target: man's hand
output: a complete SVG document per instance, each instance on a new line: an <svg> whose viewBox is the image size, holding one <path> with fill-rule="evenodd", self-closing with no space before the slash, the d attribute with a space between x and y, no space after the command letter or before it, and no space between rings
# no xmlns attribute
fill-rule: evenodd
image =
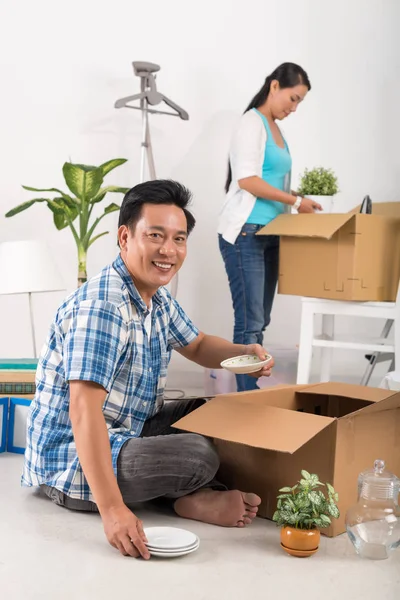
<svg viewBox="0 0 400 600"><path fill-rule="evenodd" d="M127 506L123 505L115 509L106 510L101 513L105 534L110 544L117 549L125 556L131 556L137 558L141 556L145 559L150 559L150 554L145 544L147 541L143 528L142 522L131 512Z"/></svg>
<svg viewBox="0 0 400 600"><path fill-rule="evenodd" d="M245 350L244 354L254 354L258 356L260 360L264 361L268 353L261 345L257 344L250 344L245 346ZM264 376L269 377L271 374L271 370L274 365L274 359L272 358L263 368L256 372L250 374L248 375L256 378L259 378Z"/></svg>

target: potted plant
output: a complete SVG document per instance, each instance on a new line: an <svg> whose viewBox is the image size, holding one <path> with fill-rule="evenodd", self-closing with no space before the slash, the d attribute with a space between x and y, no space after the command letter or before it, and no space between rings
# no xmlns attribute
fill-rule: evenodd
<svg viewBox="0 0 400 600"><path fill-rule="evenodd" d="M281 527L281 546L289 554L296 556L305 557L315 553L318 549L320 540L320 529L327 527L331 524L331 518L338 518L340 514L337 505L338 495L330 484L326 484L327 491L326 496L319 487L326 485L321 483L317 475L301 470L302 479L292 487L285 487L279 490L280 494L277 497L277 509L273 516L273 520Z"/></svg>
<svg viewBox="0 0 400 600"><path fill-rule="evenodd" d="M339 192L337 178L332 169L326 169L322 167L317 167L311 170L306 169L300 178L300 183L298 193L301 196L309 198L321 204L324 212L328 213L332 212L334 195Z"/></svg>
<svg viewBox="0 0 400 600"><path fill-rule="evenodd" d="M26 186L21 186L26 190L38 192L54 192L58 195L52 199L44 198L37 198L24 202L6 213L5 217L11 217L27 209L35 203L45 202L53 214L54 223L57 229L61 230L68 226L71 230L77 247L78 259L78 287L87 281L87 255L89 247L99 238L109 233L108 230L94 236L95 230L102 219L107 215L120 209L119 205L112 203L105 207L103 214L95 218L91 218L94 207L103 200L108 192L125 194L129 188L114 186L101 187L105 176L112 170L125 163L126 159L119 158L111 160L97 167L80 164L65 163L62 170L65 181L72 195L66 193L56 188L39 189ZM73 223L78 220L77 226Z"/></svg>

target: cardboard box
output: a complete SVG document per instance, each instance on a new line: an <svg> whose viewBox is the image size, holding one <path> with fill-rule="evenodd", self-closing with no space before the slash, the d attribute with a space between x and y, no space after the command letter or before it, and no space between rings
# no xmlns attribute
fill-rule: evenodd
<svg viewBox="0 0 400 600"><path fill-rule="evenodd" d="M272 518L276 506L276 498L279 488L295 484L301 477L301 468L318 475L321 481L332 483L339 495L339 507L341 515L324 533L330 537L345 532L345 516L347 509L357 501L357 480L360 472L372 467L376 459L384 459L388 469L400 476L400 392L338 383L323 383L314 385L279 386L275 388L217 396L195 411L177 422L176 428L214 438L222 464L218 478L231 489L256 492L263 500L259 512L260 517Z"/></svg>
<svg viewBox="0 0 400 600"><path fill-rule="evenodd" d="M395 301L400 275L400 202L373 204L373 214L360 214L358 208L349 213L341 214L285 214L279 216L259 231L257 235L280 235L280 254L278 292L284 294L332 299L362 301Z"/></svg>

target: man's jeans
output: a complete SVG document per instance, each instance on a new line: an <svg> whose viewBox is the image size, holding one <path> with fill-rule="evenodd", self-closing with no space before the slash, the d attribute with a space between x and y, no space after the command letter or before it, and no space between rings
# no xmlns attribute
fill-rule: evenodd
<svg viewBox="0 0 400 600"><path fill-rule="evenodd" d="M124 501L127 506L162 497L175 499L205 487L221 490L227 489L214 479L219 467L219 459L215 448L211 441L204 437L196 434L185 433L170 426L184 416L204 404L205 400L196 398L192 400L182 400L166 402L160 412L146 422L140 438L132 438L124 444L119 455L117 468L118 472L117 480ZM70 498L62 492L54 488L43 485L42 490L53 502L68 509L97 512L97 506L94 502Z"/></svg>
<svg viewBox="0 0 400 600"><path fill-rule="evenodd" d="M239 344L263 344L263 332L270 322L272 306L278 278L279 258L279 236L257 236L256 234L263 226L254 224L244 224L234 245L230 244L219 235L219 244L220 250L228 277L234 311L234 329L233 342ZM258 389L257 380L249 375L236 375L237 387L238 391Z"/></svg>

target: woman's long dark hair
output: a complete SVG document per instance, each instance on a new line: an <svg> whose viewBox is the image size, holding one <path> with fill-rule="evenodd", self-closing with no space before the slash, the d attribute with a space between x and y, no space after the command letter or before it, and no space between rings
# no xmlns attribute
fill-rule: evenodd
<svg viewBox="0 0 400 600"><path fill-rule="evenodd" d="M262 87L252 100L244 112L245 113L254 108L259 108L266 100L269 94L272 81L277 80L279 83L281 89L293 87L303 84L310 90L311 86L307 73L297 64L287 62L280 65L266 78ZM230 162L228 160L228 172L225 187L225 191L228 192L232 179L232 174Z"/></svg>

